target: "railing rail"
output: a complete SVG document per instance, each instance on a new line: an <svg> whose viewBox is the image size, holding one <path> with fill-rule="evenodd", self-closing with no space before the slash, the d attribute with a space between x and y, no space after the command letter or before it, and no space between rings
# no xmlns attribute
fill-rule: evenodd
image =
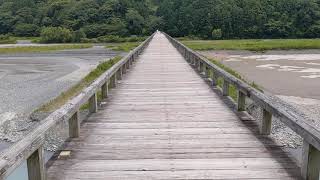
<svg viewBox="0 0 320 180"><path fill-rule="evenodd" d="M97 92L101 89L103 98L108 97L108 89L116 87L116 81L121 79L123 74L128 70L138 56L148 45L154 35L153 34L146 40L99 77L88 87L84 89L81 93L69 101L60 108L51 114L38 126L24 138L19 141L0 154L0 179L4 179L26 160L27 160L28 174L30 180L42 180L46 179L45 174L45 166L43 152L43 146L46 133L58 123L67 119L69 123L69 134L70 138L74 138L79 137L80 128L79 113L80 107L87 102L89 103L89 110L91 114L97 112Z"/></svg>
<svg viewBox="0 0 320 180"><path fill-rule="evenodd" d="M283 101L279 98L271 95L267 95L253 88L243 81L235 77L221 68L214 64L212 62L168 35L169 34L164 33L170 41L189 63L210 79L212 85L216 87L218 77L223 78L223 85L222 89L224 97L229 95L229 84L234 85L238 91L238 98L237 107L238 111L245 111L245 102L246 96L252 100L263 109L263 117L259 125L260 133L264 135L270 135L271 131L272 116L279 118L282 122L294 131L304 139L301 169L302 177L306 179L319 179L320 165L320 131L306 122L306 118L300 111Z"/></svg>

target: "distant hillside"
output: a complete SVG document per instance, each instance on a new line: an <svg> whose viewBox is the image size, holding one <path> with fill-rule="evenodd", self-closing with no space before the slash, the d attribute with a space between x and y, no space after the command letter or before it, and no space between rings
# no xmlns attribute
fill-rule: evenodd
<svg viewBox="0 0 320 180"><path fill-rule="evenodd" d="M320 38L320 0L0 0L0 34L12 34L16 36L38 36L44 27L63 27L73 31L80 31L85 33L88 38L91 38L108 35L128 36L133 35L148 35L157 29L163 30L174 36L183 36L198 37L208 39L253 38Z"/></svg>

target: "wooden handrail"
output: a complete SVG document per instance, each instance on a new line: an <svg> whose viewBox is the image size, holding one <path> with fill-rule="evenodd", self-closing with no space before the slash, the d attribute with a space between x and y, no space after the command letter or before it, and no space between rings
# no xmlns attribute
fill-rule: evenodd
<svg viewBox="0 0 320 180"><path fill-rule="evenodd" d="M45 139L45 134L59 122L66 120L69 122L69 134L71 139L79 136L80 124L78 117L79 110L82 105L89 101L89 109L91 113L97 112L97 92L101 89L104 97L108 97L108 90L109 82L112 87L115 87L117 79L131 66L133 61L135 61L138 56L148 45L155 33L137 47L94 81L91 85L83 90L80 94L73 98L60 108L52 113L45 119L42 121L40 125L30 132L27 136L11 146L0 154L0 179L4 179L26 160L27 160L29 179L36 180L45 180L45 175L43 151L43 146Z"/></svg>
<svg viewBox="0 0 320 180"><path fill-rule="evenodd" d="M209 78L211 78L212 85L216 86L216 82L217 76L222 77L224 82L223 87L223 95L228 96L229 84L234 85L238 91L238 99L237 106L239 111L244 111L244 103L246 97L251 99L263 109L263 118L259 125L260 133L264 135L269 135L271 132L271 124L272 116L276 117L303 138L304 140L301 169L302 176L306 179L319 179L320 165L320 131L306 121L306 118L302 112L275 96L265 94L253 88L243 81L237 78L211 62L211 61L181 43L167 34L163 33L176 48L185 58L188 62L202 73L203 73ZM209 67L214 75L215 77L210 77L203 66Z"/></svg>

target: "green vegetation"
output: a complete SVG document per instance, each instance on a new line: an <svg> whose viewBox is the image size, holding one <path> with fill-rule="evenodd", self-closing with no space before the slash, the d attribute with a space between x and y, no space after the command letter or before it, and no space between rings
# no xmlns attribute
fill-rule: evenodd
<svg viewBox="0 0 320 180"><path fill-rule="evenodd" d="M144 36L138 37L139 36L122 37L115 35L107 35L105 36L101 36L97 38L82 38L80 41L83 43L116 43L133 42L141 42L148 38Z"/></svg>
<svg viewBox="0 0 320 180"><path fill-rule="evenodd" d="M0 0L0 34L9 34L12 36L39 36L44 28L59 27L67 29L73 34L89 38L76 38L72 40L78 42L98 37L112 35L122 37L126 37L134 35L139 36L144 36L149 35L158 29L162 30L175 37L198 37L202 39L236 39L285 38L320 38L320 0L247 0L243 1L235 0L121 0Z"/></svg>
<svg viewBox="0 0 320 180"><path fill-rule="evenodd" d="M121 51L128 52L139 46L142 43L140 42L128 42L124 43L114 43L106 46L106 48L116 51Z"/></svg>
<svg viewBox="0 0 320 180"><path fill-rule="evenodd" d="M81 38L85 38L85 35L80 32L72 32L68 29L60 27L47 27L42 29L40 37L41 37L40 41L44 43L67 43L74 42L78 41L79 42Z"/></svg>
<svg viewBox="0 0 320 180"><path fill-rule="evenodd" d="M16 43L16 40L13 38L7 35L1 35L0 33L0 44L12 44Z"/></svg>
<svg viewBox="0 0 320 180"><path fill-rule="evenodd" d="M245 79L237 72L218 61L213 59L209 59L211 62L219 67L232 75L237 78L247 83L248 84L252 87L258 90L258 91L263 92L263 90L254 82L249 82ZM236 101L237 99L237 91L236 87L235 87L231 84L230 83L229 90L229 95L232 99ZM220 76L217 80L217 85L222 88L223 84L223 80Z"/></svg>
<svg viewBox="0 0 320 180"><path fill-rule="evenodd" d="M216 33L211 33L215 30L221 30L223 39L247 39L276 38L320 38L320 0L182 0L162 0L157 11L157 15L161 17L164 21L163 26L160 27L169 34L175 37L183 37L193 35L205 39L213 39Z"/></svg>
<svg viewBox="0 0 320 180"><path fill-rule="evenodd" d="M300 49L320 49L320 39L270 39L266 40L197 40L193 41L185 40L181 42L194 50L245 50L256 51L277 50Z"/></svg>
<svg viewBox="0 0 320 180"><path fill-rule="evenodd" d="M0 0L0 34L10 34L10 36L23 36L30 37L43 35L42 42L79 42L94 38L109 36L129 37L133 35L138 36L145 36L149 35L159 28L162 21L161 17L156 16L156 12L158 4L157 0L79 0L61 0L57 1L49 0ZM60 34L54 37L53 33Z"/></svg>
<svg viewBox="0 0 320 180"><path fill-rule="evenodd" d="M44 52L61 50L70 49L80 49L89 48L93 46L89 44L68 44L66 45L61 45L43 46L33 46L19 47L1 48L0 49L0 54L6 54L23 53L40 52Z"/></svg>
<svg viewBox="0 0 320 180"><path fill-rule="evenodd" d="M79 94L83 89L87 87L106 71L119 61L121 60L121 57L116 57L112 59L104 62L98 65L97 68L92 71L86 76L78 83L66 91L62 93L57 97L47 103L43 105L38 109L37 108L36 112L51 112L57 109L63 105L68 101ZM83 108L81 109L86 109L86 105L85 105L81 107Z"/></svg>

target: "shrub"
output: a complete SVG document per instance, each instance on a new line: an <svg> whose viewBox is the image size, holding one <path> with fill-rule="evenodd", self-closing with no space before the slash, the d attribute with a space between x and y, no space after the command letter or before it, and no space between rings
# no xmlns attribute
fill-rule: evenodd
<svg viewBox="0 0 320 180"><path fill-rule="evenodd" d="M90 39L88 38L81 38L80 43L98 43L98 40L95 38Z"/></svg>
<svg viewBox="0 0 320 180"><path fill-rule="evenodd" d="M100 42L107 43L115 43L132 42L140 42L145 40L147 38L145 37L132 36L130 37L122 37L115 35L107 35L105 36L101 36L96 39Z"/></svg>
<svg viewBox="0 0 320 180"><path fill-rule="evenodd" d="M37 25L31 24L19 24L15 26L14 30L14 34L17 36L23 36L30 37L39 36L39 27Z"/></svg>
<svg viewBox="0 0 320 180"><path fill-rule="evenodd" d="M61 27L45 27L47 28L43 28L41 32L41 39L40 41L44 43L68 43L72 41L73 39L73 33L68 29Z"/></svg>
<svg viewBox="0 0 320 180"><path fill-rule="evenodd" d="M81 42L81 39L86 38L86 35L83 30L80 30L73 32L73 36L72 41L75 42Z"/></svg>
<svg viewBox="0 0 320 180"><path fill-rule="evenodd" d="M17 42L8 34L5 35L1 34L0 35L0 44L4 44L15 43Z"/></svg>
<svg viewBox="0 0 320 180"><path fill-rule="evenodd" d="M113 35L105 35L107 36L102 36L98 37L98 41L100 42L111 43L118 43L127 41L125 39L120 37L121 36Z"/></svg>
<svg viewBox="0 0 320 180"><path fill-rule="evenodd" d="M214 29L212 32L212 38L216 40L223 38L222 37L222 30L220 29Z"/></svg>
<svg viewBox="0 0 320 180"><path fill-rule="evenodd" d="M11 38L9 37L11 36L7 35L0 34L0 40L9 40Z"/></svg>

